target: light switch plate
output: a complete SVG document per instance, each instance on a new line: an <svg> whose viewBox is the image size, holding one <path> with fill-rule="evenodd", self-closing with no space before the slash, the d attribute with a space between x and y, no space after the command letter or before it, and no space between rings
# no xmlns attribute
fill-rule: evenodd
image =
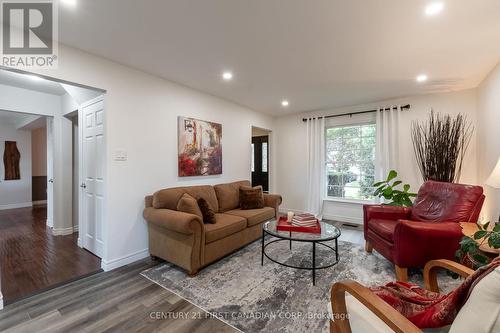
<svg viewBox="0 0 500 333"><path fill-rule="evenodd" d="M114 160L117 161L127 161L127 151L125 150L116 150L114 154Z"/></svg>

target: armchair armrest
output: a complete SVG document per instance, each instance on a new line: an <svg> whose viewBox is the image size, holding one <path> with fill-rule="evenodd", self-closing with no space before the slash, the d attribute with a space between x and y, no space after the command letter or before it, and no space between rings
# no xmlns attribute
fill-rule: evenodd
<svg viewBox="0 0 500 333"><path fill-rule="evenodd" d="M264 206L269 207L271 207L275 209L275 215L277 218L279 211L279 206L282 202L282 198L281 195L275 194L269 194L265 193L263 194L264 198Z"/></svg>
<svg viewBox="0 0 500 333"><path fill-rule="evenodd" d="M453 222L424 222L418 221L400 220L395 228L394 235L394 260L395 264L401 267L418 267L424 263L437 259L453 259L456 251L459 247L459 243L463 235L459 223ZM422 244L425 244L425 251L419 249L422 249Z"/></svg>
<svg viewBox="0 0 500 333"><path fill-rule="evenodd" d="M331 290L331 304L335 319L331 324L336 328L330 331L337 333L351 333L345 298L346 291L358 300L378 317L386 323L394 332L401 333L423 333L420 329L401 314L367 288L356 282L351 280L345 280L334 284Z"/></svg>
<svg viewBox="0 0 500 333"><path fill-rule="evenodd" d="M150 207L144 210L143 215L148 222L169 230L178 232L187 235L192 234L196 232L196 230L204 230L203 221L199 217L195 215L168 209L157 209Z"/></svg>
<svg viewBox="0 0 500 333"><path fill-rule="evenodd" d="M372 219L380 219L393 220L406 219L410 218L411 208L398 206L382 205L363 205L364 225L364 232L365 240L368 230L368 221Z"/></svg>
<svg viewBox="0 0 500 333"><path fill-rule="evenodd" d="M371 219L377 218L380 219L388 219L392 220L407 219L410 217L411 212L411 208L407 207L396 206L384 205L365 205L363 206L365 222Z"/></svg>
<svg viewBox="0 0 500 333"><path fill-rule="evenodd" d="M427 290L435 292L439 292L439 289L437 281L437 269L442 268L446 269L458 274L464 278L466 278L474 273L474 270L453 261L444 259L438 260L433 260L427 263L424 268L424 285Z"/></svg>

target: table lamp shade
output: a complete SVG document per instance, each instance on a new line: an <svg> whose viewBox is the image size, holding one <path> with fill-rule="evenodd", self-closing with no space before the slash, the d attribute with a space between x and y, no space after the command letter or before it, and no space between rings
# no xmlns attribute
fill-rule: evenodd
<svg viewBox="0 0 500 333"><path fill-rule="evenodd" d="M496 188L500 188L500 157L495 167L486 181L486 185Z"/></svg>

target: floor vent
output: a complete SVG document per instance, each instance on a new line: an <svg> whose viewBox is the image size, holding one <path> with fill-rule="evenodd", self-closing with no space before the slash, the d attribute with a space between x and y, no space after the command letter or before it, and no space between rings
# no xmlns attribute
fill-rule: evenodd
<svg viewBox="0 0 500 333"><path fill-rule="evenodd" d="M360 229L361 227L362 226L358 224L346 223L342 223L342 227L346 227L354 229Z"/></svg>

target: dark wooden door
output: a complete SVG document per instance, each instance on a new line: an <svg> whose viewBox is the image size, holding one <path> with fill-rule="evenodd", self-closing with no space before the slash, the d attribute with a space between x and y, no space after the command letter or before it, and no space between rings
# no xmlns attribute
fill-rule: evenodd
<svg viewBox="0 0 500 333"><path fill-rule="evenodd" d="M252 171L252 186L262 185L264 193L269 191L269 136L259 136L257 137L252 137L253 154Z"/></svg>

